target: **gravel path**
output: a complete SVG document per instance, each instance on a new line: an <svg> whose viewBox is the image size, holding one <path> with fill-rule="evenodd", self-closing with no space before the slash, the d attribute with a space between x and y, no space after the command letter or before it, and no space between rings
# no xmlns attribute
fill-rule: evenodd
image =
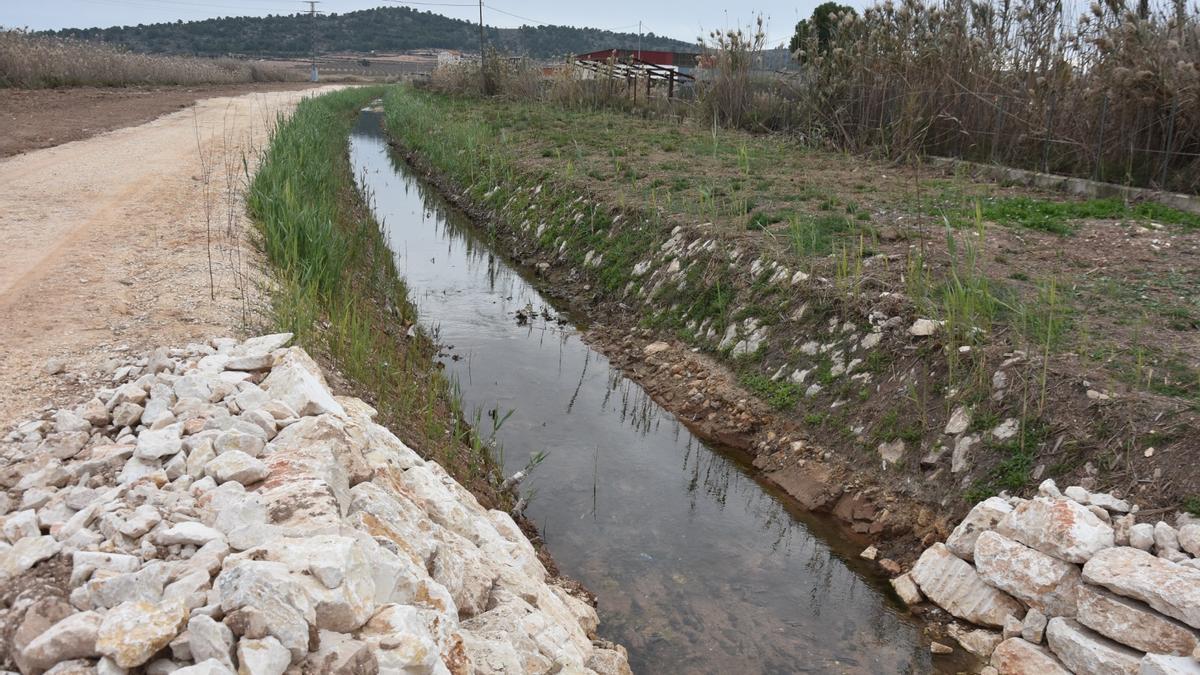
<svg viewBox="0 0 1200 675"><path fill-rule="evenodd" d="M252 304L258 277L242 243L248 230L239 196L245 181L241 157L252 161L279 113L289 112L301 98L319 90L264 92L203 100L186 109L137 126L0 160L0 241L5 242L0 270L0 429L49 401L86 384L90 374L103 369L123 351L158 344L180 344L243 327L243 310ZM48 362L63 367L61 374L47 374ZM214 284L210 290L210 251Z"/></svg>

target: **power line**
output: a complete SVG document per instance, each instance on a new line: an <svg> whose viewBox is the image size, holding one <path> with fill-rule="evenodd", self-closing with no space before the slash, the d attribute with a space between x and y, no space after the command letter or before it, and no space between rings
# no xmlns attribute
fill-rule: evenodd
<svg viewBox="0 0 1200 675"><path fill-rule="evenodd" d="M211 3L178 1L174 0L86 0L90 4L107 4L111 5L141 7L169 10L174 6L188 7L244 10L248 9L257 10L284 10L289 8L282 5L261 6L247 5L236 6Z"/></svg>
<svg viewBox="0 0 1200 675"><path fill-rule="evenodd" d="M402 5L431 6L448 7L476 7L475 3L455 3L433 2L421 2L401 0L386 0L389 2Z"/></svg>
<svg viewBox="0 0 1200 675"><path fill-rule="evenodd" d="M317 38L316 19L317 13L316 6L321 0L302 0L309 4L309 12L311 19L312 61L311 64L311 81L315 82L318 80L317 59Z"/></svg>
<svg viewBox="0 0 1200 675"><path fill-rule="evenodd" d="M527 21L530 21L536 24L549 25L555 25L551 22L543 21L523 16L506 11L498 8L493 5L485 5L491 10L515 18Z"/></svg>

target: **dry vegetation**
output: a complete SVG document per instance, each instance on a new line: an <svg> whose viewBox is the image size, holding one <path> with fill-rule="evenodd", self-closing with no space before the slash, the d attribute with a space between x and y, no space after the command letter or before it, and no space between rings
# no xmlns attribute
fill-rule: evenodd
<svg viewBox="0 0 1200 675"><path fill-rule="evenodd" d="M0 86L32 89L75 86L182 85L299 80L303 75L284 68L274 67L233 59L209 59L169 56L159 56L130 53L108 45L74 40L31 36L19 31L0 31Z"/></svg>
<svg viewBox="0 0 1200 675"><path fill-rule="evenodd" d="M756 131L785 131L798 134L809 144L906 159L921 155L943 155L1134 185L1194 193L1200 188L1200 11L1179 0L1165 10L1155 10L1145 0L1130 8L1121 0L1094 1L1085 16L1076 17L1061 3L1048 0L1004 0L1000 2L889 0L858 15L842 14L824 44L814 34L795 55L802 68L787 76L757 70L766 37L762 20L750 28L711 32L702 42L710 57L690 100L668 102L660 95L647 107L652 111ZM631 107L630 92L624 81L584 80L561 77L536 85L536 74L509 60L500 76L489 80L489 92L527 101L536 92L545 100L577 107ZM479 92L478 65L460 67L456 77L435 79L436 88L445 93Z"/></svg>
<svg viewBox="0 0 1200 675"><path fill-rule="evenodd" d="M1128 183L1196 192L1200 187L1200 35L1196 9L1179 0L1166 11L1155 11L1143 0L1134 9L1121 0L1093 2L1085 16L1073 17L1060 1L1020 0L998 4L957 0L929 5L917 0L889 1L866 10L862 17L842 16L829 42L823 47L812 37L797 56L808 66L799 87L797 123L848 148L880 147L891 157L919 152L955 156Z"/></svg>

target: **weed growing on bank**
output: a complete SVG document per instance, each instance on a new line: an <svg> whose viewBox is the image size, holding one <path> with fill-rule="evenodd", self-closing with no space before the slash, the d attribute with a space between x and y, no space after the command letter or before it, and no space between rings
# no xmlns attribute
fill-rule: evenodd
<svg viewBox="0 0 1200 675"><path fill-rule="evenodd" d="M873 458L878 443L906 443L904 466L924 474L939 471L942 486L960 496L964 486L974 485L975 495L1027 488L1043 476L1065 477L1084 469L1100 476L1134 476L1113 469L1154 442L1161 447L1189 424L1188 419L1129 412L1148 394L1171 396L1185 408L1200 400L1200 371L1190 356L1200 309L1189 302L1200 286L1175 271L1194 242L1196 216L1164 207L1110 200L1082 200L811 149L788 139L602 109L582 109L546 103L458 97L399 87L385 101L390 131L419 167L428 171L516 256L563 272L586 301L633 314L632 324L674 337L728 361L743 386L776 409L803 415L805 423ZM973 443L943 435L947 417L960 406L974 415ZM935 325L925 336L908 332L918 316ZM1015 426L1016 437L990 441L997 428ZM1153 331L1147 311L1165 319ZM1186 483L1172 495L1194 492Z"/></svg>
<svg viewBox="0 0 1200 675"><path fill-rule="evenodd" d="M502 480L490 443L467 425L457 393L433 362L433 345L412 328L417 316L379 227L353 183L347 153L347 138L356 113L370 101L385 94L381 86L345 90L302 101L290 118L280 119L251 184L246 204L259 232L259 243L272 269L271 310L276 329L295 333L297 341L311 352L329 358L378 410L383 421L423 455L436 460L492 508L510 508L511 496L499 488Z"/></svg>

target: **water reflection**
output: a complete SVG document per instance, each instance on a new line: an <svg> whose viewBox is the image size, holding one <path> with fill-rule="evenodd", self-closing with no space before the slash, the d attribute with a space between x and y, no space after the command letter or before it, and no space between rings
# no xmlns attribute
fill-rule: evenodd
<svg viewBox="0 0 1200 675"><path fill-rule="evenodd" d="M626 645L638 672L863 672L929 672L934 666L919 642L917 627L887 599L877 580L863 575L852 552L836 549L821 523L793 510L771 489L756 482L738 462L705 446L640 388L583 343L578 332L515 269L493 253L471 225L410 176L380 138L377 115L364 112L352 137L351 156L362 185L375 197L375 207L420 313L457 358L445 359L447 372L459 380L467 407L512 414L498 431L508 473L525 466L533 452L549 452L528 484L536 492L527 513L538 522L561 568L599 594L603 634Z"/></svg>

